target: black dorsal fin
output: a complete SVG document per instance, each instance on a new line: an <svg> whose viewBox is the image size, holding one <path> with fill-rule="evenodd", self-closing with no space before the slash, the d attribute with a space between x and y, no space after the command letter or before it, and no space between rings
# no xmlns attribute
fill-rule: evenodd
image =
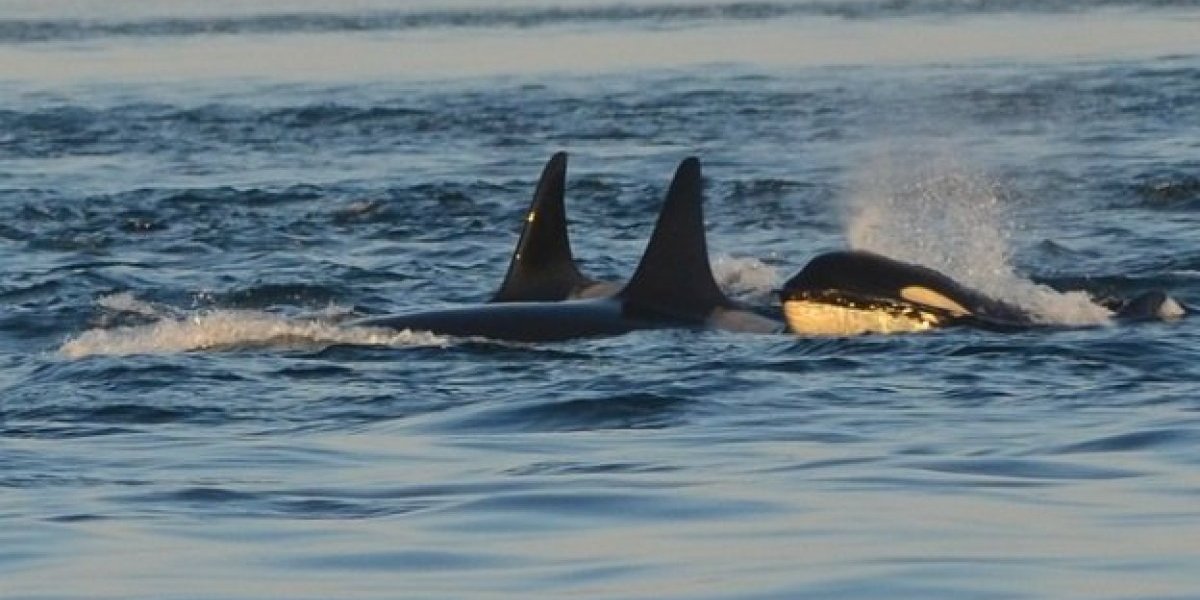
<svg viewBox="0 0 1200 600"><path fill-rule="evenodd" d="M543 170L526 217L521 236L515 249L504 281L491 300L495 302L538 301L557 301L567 299L572 293L591 282L578 269L574 261L567 232L564 198L567 158L566 152L558 152L550 158Z"/></svg>
<svg viewBox="0 0 1200 600"><path fill-rule="evenodd" d="M662 316L693 320L704 320L718 307L729 307L731 303L720 289L713 276L707 251L702 202L702 176L699 159L690 156L680 164L668 192L650 240L635 273L620 295L634 310L647 310Z"/></svg>

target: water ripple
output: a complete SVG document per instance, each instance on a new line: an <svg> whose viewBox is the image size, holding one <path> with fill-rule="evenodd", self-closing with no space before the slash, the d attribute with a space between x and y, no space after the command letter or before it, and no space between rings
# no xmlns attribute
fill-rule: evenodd
<svg viewBox="0 0 1200 600"><path fill-rule="evenodd" d="M1082 480L1104 480L1137 477L1145 474L1139 472L1121 469L1097 467L1056 461L1010 459L972 458L914 463L912 467L939 473L980 477L1025 480L1067 481Z"/></svg>
<svg viewBox="0 0 1200 600"><path fill-rule="evenodd" d="M1057 454L1124 452L1141 452L1175 446L1193 447L1200 438L1200 432L1190 429L1172 428L1127 432L1059 446L1052 451Z"/></svg>
<svg viewBox="0 0 1200 600"><path fill-rule="evenodd" d="M540 400L534 403L526 402L514 406L481 408L447 425L453 430L507 432L513 431L546 432L586 431L612 429L657 429L675 426L686 421L687 407L694 403L686 398L652 393L629 393L576 398Z"/></svg>

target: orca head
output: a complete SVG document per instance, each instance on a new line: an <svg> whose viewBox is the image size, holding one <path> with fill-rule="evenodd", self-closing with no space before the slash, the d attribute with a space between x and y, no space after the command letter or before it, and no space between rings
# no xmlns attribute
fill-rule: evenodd
<svg viewBox="0 0 1200 600"><path fill-rule="evenodd" d="M573 298L594 297L613 293L615 286L595 281L583 275L576 264L570 247L564 203L567 156L566 152L558 152L551 157L544 168L534 193L519 240L514 251L504 280L490 302L503 302L559 301Z"/></svg>
<svg viewBox="0 0 1200 600"><path fill-rule="evenodd" d="M696 157L689 157L680 163L668 191L651 237L633 276L617 296L625 304L626 312L699 324L703 324L720 309L732 309L734 305L719 288L712 273L708 256L703 217L702 176L700 162Z"/></svg>
<svg viewBox="0 0 1200 600"><path fill-rule="evenodd" d="M781 292L784 314L790 331L803 335L856 335L866 333L888 333L921 331L958 322L976 322L997 327L1011 326L1029 320L1022 311L962 286L942 273L929 268L899 261L866 251L839 251L823 254L813 259L796 275L786 282Z"/></svg>

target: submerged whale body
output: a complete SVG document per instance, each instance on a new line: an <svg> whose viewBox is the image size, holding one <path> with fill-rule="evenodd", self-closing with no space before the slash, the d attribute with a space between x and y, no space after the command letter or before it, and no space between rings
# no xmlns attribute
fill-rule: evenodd
<svg viewBox="0 0 1200 600"><path fill-rule="evenodd" d="M1118 318L1128 321L1159 321L1179 319L1195 312L1192 308L1183 304L1161 290L1151 290L1128 299L1120 299L1110 300L1101 303L1116 314Z"/></svg>
<svg viewBox="0 0 1200 600"><path fill-rule="evenodd" d="M799 335L828 335L843 336L870 333L894 333L923 331L939 327L965 325L1000 331L1025 329L1039 324L1030 314L1017 306L988 296L961 284L933 269L896 260L866 251L839 251L823 254L813 259L796 275L786 282L780 294L788 330ZM1118 320L1159 320L1182 317L1188 310L1162 291L1152 291L1109 306Z"/></svg>
<svg viewBox="0 0 1200 600"><path fill-rule="evenodd" d="M696 328L713 327L743 331L765 332L782 330L780 323L738 308L718 287L709 264L703 221L701 167L698 159L691 157L680 163L645 251L632 278L617 293L596 298L559 300L572 294L591 281L580 274L570 257L561 205L562 175L565 171L565 156L552 157L536 193L529 222L544 218L547 223L562 224L560 237L557 226L549 229L551 235L526 227L505 281L491 303L364 319L352 325L425 331L458 337L480 337L498 340L533 342L616 335L636 330L673 327ZM543 255L548 260L530 261L529 251L552 250Z"/></svg>

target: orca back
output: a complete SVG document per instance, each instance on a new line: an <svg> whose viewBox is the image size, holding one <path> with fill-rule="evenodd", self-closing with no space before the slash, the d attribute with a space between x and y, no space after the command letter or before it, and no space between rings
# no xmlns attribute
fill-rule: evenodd
<svg viewBox="0 0 1200 600"><path fill-rule="evenodd" d="M502 302L364 319L353 324L359 326L428 331L438 334L517 341L550 341L619 334L635 330L669 327L698 327L709 325L709 318L733 306L717 286L709 265L703 222L700 166L697 159L689 158L679 166L650 240L632 280L616 295L583 300ZM538 188L553 191L555 178L560 182L565 156L548 164L548 184Z"/></svg>
<svg viewBox="0 0 1200 600"><path fill-rule="evenodd" d="M580 272L574 260L568 237L564 202L567 155L564 151L552 156L543 169L527 214L521 236L513 253L506 276L490 302L541 301L552 302L566 299L593 282Z"/></svg>

